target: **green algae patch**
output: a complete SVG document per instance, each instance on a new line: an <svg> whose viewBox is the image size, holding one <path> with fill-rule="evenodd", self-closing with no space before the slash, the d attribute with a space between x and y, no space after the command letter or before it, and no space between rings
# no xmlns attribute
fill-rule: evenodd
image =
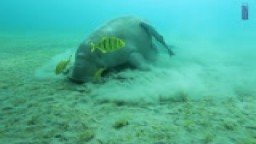
<svg viewBox="0 0 256 144"><path fill-rule="evenodd" d="M80 134L78 137L80 142L87 142L91 140L95 137L95 135L94 131L90 130L87 130L81 133Z"/></svg>
<svg viewBox="0 0 256 144"><path fill-rule="evenodd" d="M113 126L115 129L119 129L123 127L128 125L129 124L128 120L124 119L120 119L116 121L113 125Z"/></svg>

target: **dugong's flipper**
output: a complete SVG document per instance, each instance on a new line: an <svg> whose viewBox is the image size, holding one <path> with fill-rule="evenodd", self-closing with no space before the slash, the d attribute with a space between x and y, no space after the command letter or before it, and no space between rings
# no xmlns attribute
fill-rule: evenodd
<svg viewBox="0 0 256 144"><path fill-rule="evenodd" d="M158 41L165 46L170 56L175 54L173 52L171 49L170 49L164 40L162 35L161 35L150 25L146 23L142 22L141 21L140 25L142 28L146 30L148 34L152 36Z"/></svg>

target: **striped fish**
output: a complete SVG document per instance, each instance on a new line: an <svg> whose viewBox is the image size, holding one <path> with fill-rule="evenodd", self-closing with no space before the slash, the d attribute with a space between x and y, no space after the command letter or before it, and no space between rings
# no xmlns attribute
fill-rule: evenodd
<svg viewBox="0 0 256 144"><path fill-rule="evenodd" d="M91 48L91 52L93 52L96 50L94 49L99 49L102 53L106 53L113 52L122 48L125 47L125 43L122 39L115 37L103 37L102 40L97 43L95 43L91 42L90 44Z"/></svg>
<svg viewBox="0 0 256 144"><path fill-rule="evenodd" d="M68 60L63 60L59 62L56 66L55 70L55 74L58 75L64 72L64 70L66 70L67 65L70 63L72 55L71 54Z"/></svg>
<svg viewBox="0 0 256 144"><path fill-rule="evenodd" d="M105 68L101 68L99 69L95 72L93 80L94 79L95 81L99 81L101 79L102 73L107 69Z"/></svg>

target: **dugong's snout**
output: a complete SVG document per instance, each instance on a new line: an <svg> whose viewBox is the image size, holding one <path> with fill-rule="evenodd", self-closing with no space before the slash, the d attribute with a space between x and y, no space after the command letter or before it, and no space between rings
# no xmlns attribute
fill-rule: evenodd
<svg viewBox="0 0 256 144"><path fill-rule="evenodd" d="M80 79L77 79L73 77L68 77L69 80L74 83L81 84L85 83L85 81Z"/></svg>
<svg viewBox="0 0 256 144"><path fill-rule="evenodd" d="M68 78L69 78L69 80L75 83L77 83L81 84L86 82L90 80L89 79L87 75L86 74L85 70L86 68L84 66L80 65L75 65L72 69Z"/></svg>

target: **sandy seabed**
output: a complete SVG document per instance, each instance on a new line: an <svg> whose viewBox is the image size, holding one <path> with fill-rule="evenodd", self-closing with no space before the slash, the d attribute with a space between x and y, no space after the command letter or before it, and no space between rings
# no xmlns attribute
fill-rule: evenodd
<svg viewBox="0 0 256 144"><path fill-rule="evenodd" d="M10 34L5 33L0 35L0 67L1 71L0 84L0 143L7 144L50 144L61 144L65 143L70 144L81 144L85 143L92 144L225 144L256 144L256 101L255 96L246 91L237 91L238 97L227 97L221 100L217 100L214 95L209 94L195 99L190 97L189 91L181 91L166 97L159 95L154 97L155 102L142 102L138 99L131 101L130 99L122 101L122 92L112 94L119 98L112 98L97 99L105 94L96 92L105 84L90 84L78 85L70 83L65 78L41 79L35 78L35 71L50 60L53 57L72 47L76 47L82 40L83 36L80 34L76 35L64 34L41 33L39 34L24 33ZM119 83L125 84L127 81L123 80ZM133 83L130 79L128 83Z"/></svg>

